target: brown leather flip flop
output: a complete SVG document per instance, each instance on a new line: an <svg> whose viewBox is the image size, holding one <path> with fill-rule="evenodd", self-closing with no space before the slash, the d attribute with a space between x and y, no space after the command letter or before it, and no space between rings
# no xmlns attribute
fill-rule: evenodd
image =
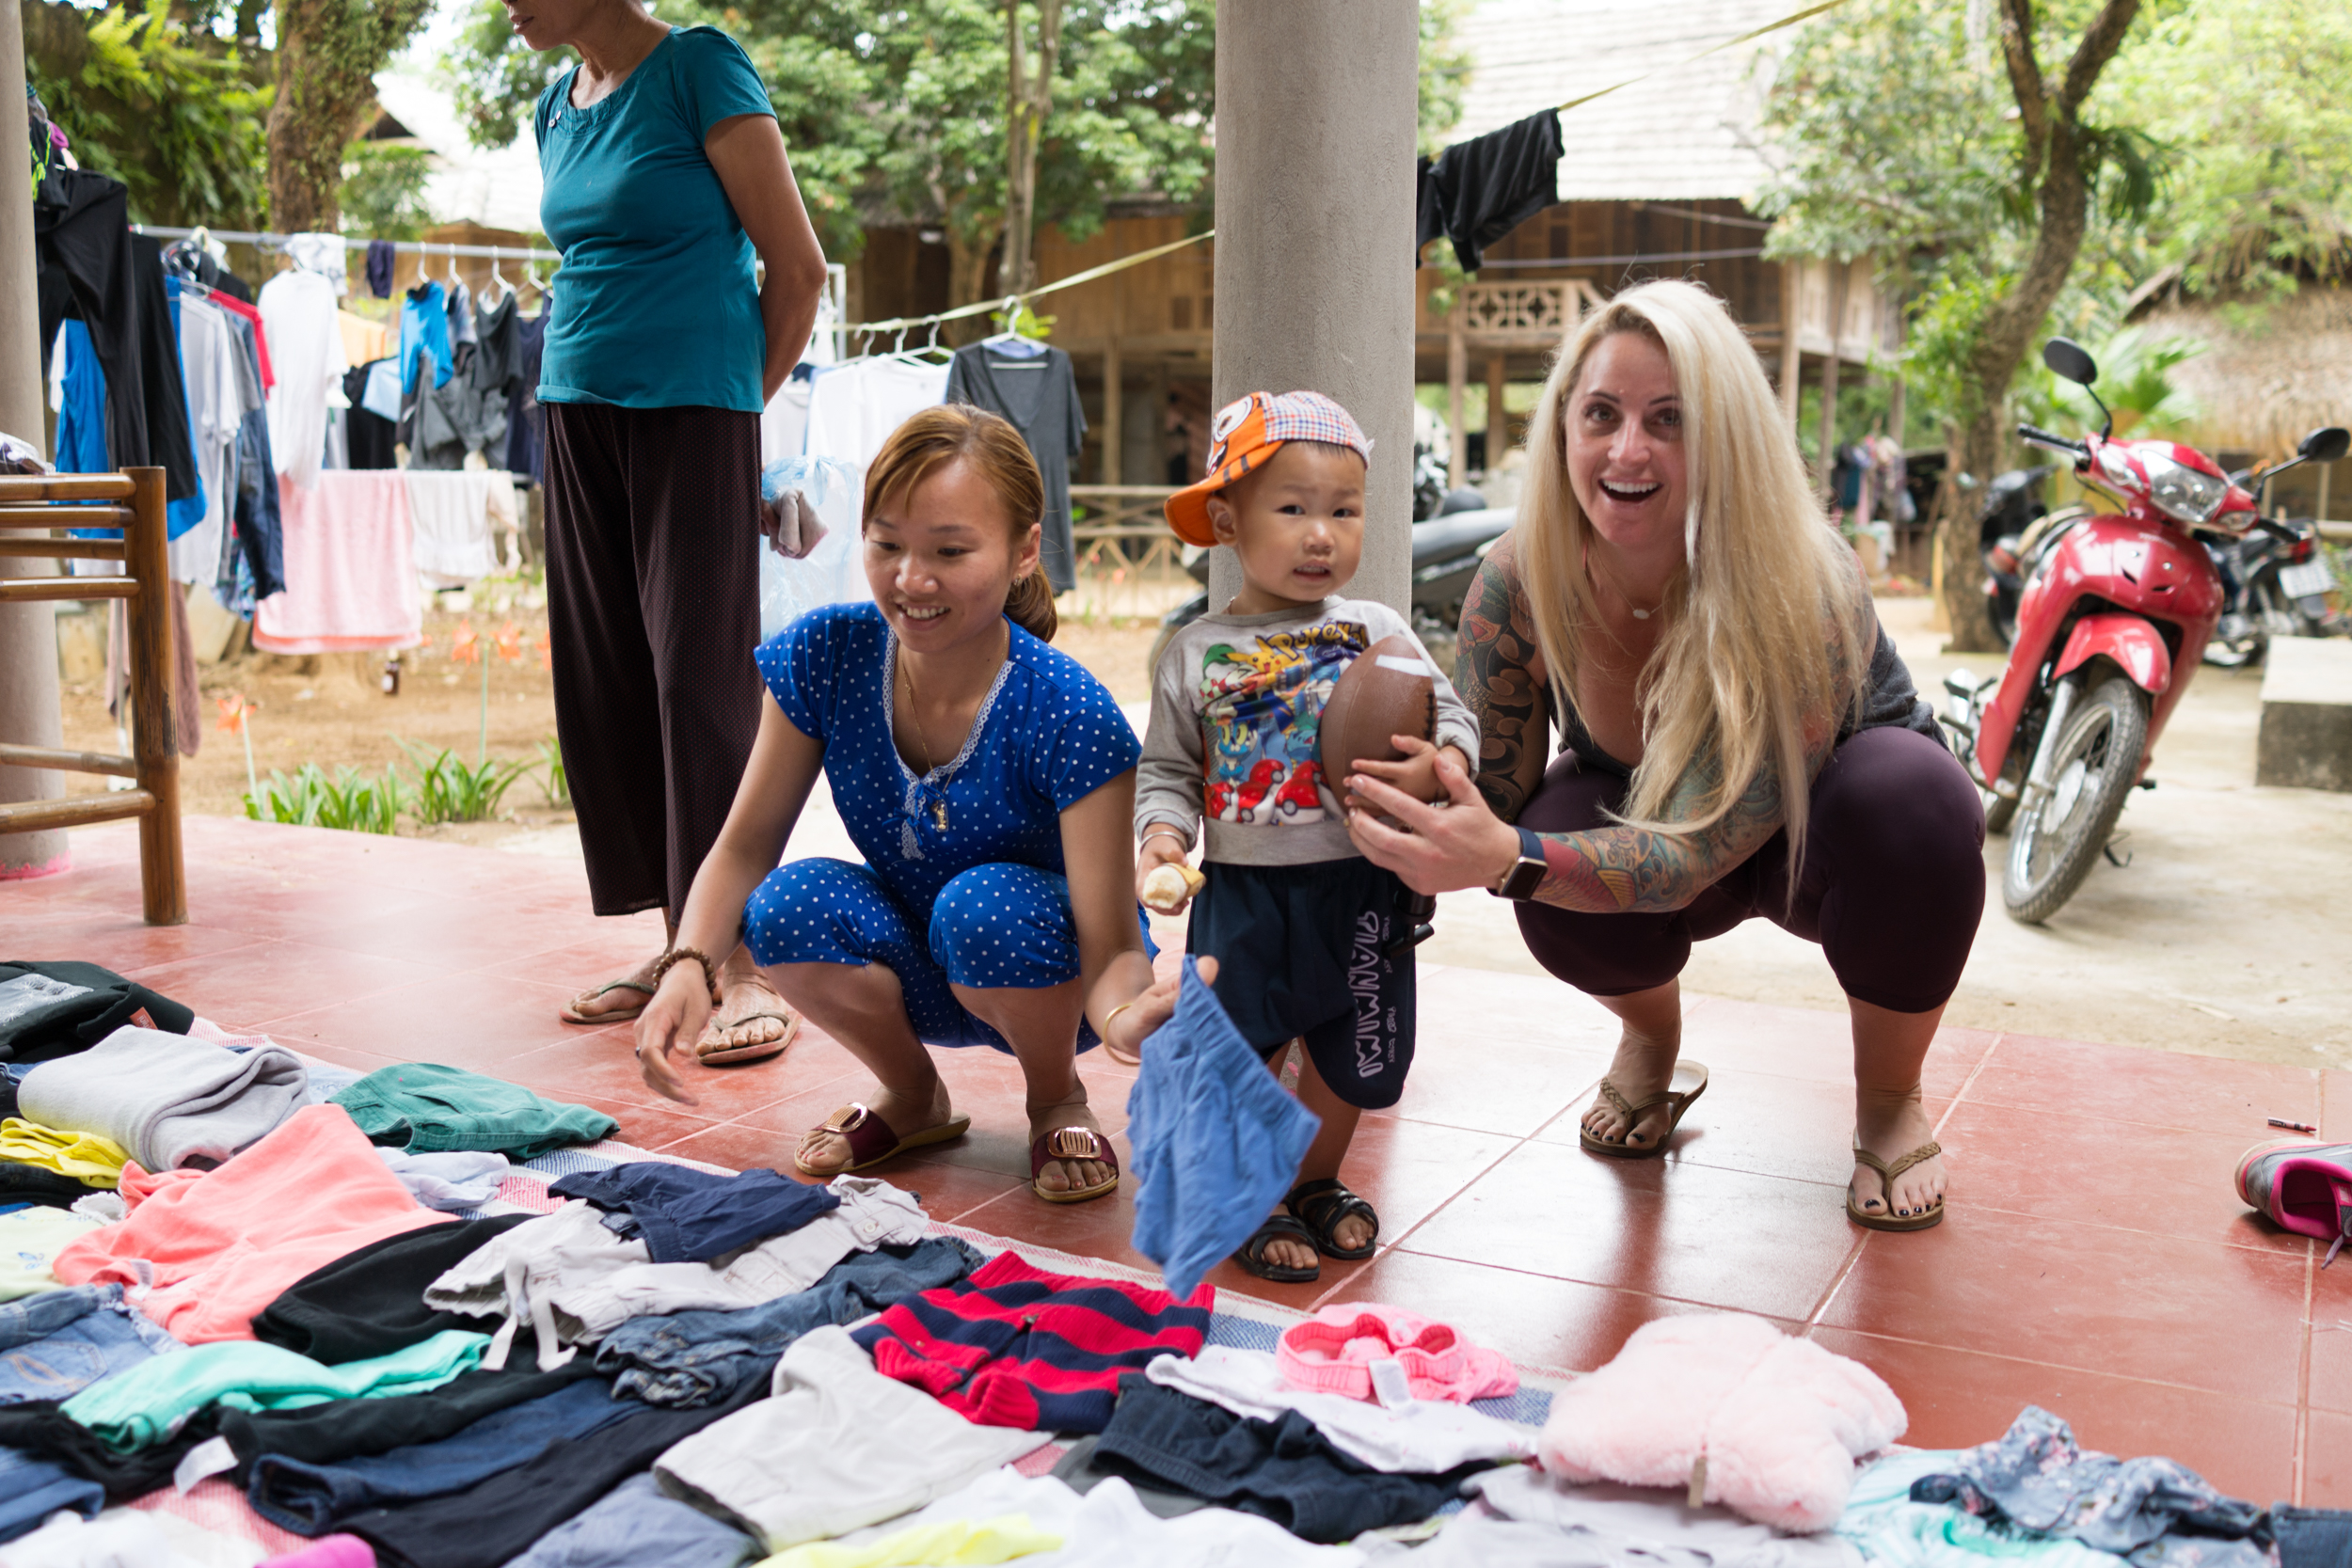
<svg viewBox="0 0 2352 1568"><path fill-rule="evenodd" d="M1661 1104L1671 1107L1668 1128L1653 1143L1642 1146L1600 1139L1580 1125L1580 1141L1584 1149L1613 1158L1641 1159L1660 1157L1691 1105L1704 1093L1708 1082L1708 1069L1694 1062L1677 1062L1668 1090L1630 1103L1610 1080L1602 1079L1597 1089L1627 1120L1629 1133L1642 1113Z"/></svg>
<svg viewBox="0 0 2352 1568"><path fill-rule="evenodd" d="M784 1053L795 1040L802 1026L802 1018L788 1010L767 1009L751 1013L723 1024L716 1023L707 1026L706 1033L711 1028L733 1029L764 1019L773 1019L784 1024L783 1033L773 1040L697 1053L698 1064L706 1066L743 1065L770 1059Z"/></svg>
<svg viewBox="0 0 2352 1568"><path fill-rule="evenodd" d="M853 1102L836 1109L818 1127L805 1133L794 1157L795 1167L805 1175L822 1180L861 1170L888 1160L908 1149L949 1141L962 1135L971 1124L969 1116L958 1114L947 1121L902 1138L882 1117L862 1103ZM834 1169L821 1170L809 1166L801 1157L810 1140L828 1133L840 1135L850 1148L851 1163Z"/></svg>
<svg viewBox="0 0 2352 1568"><path fill-rule="evenodd" d="M1116 1152L1108 1138L1090 1129L1074 1125L1053 1129L1034 1139L1031 1146L1032 1187L1037 1196L1049 1203L1067 1204L1089 1200L1112 1193L1120 1183L1120 1169ZM1059 1161L1092 1161L1106 1164L1110 1171L1108 1179L1090 1187L1059 1191L1044 1189L1036 1181L1045 1164Z"/></svg>
<svg viewBox="0 0 2352 1568"><path fill-rule="evenodd" d="M1945 1200L1940 1197L1930 1207L1910 1216L1893 1213L1889 1196L1881 1196L1882 1212L1874 1214L1857 1205L1850 1184L1845 1203L1850 1220L1865 1227L1883 1231L1915 1231L1939 1225L1945 1216ZM1931 1141L1890 1162L1884 1162L1856 1143L1851 1153L1856 1163L1875 1170L1882 1178L1883 1195L1891 1193L1892 1181L1910 1167L1942 1154L1940 1144Z"/></svg>
<svg viewBox="0 0 2352 1568"><path fill-rule="evenodd" d="M655 992L652 987L633 979L620 979L578 994L558 1011L561 1022L577 1025L595 1026L630 1021L640 1017ZM610 1011L592 1016L580 1014L578 1010L582 1004L596 1002L615 990L631 990L644 993L644 1000L630 1009Z"/></svg>

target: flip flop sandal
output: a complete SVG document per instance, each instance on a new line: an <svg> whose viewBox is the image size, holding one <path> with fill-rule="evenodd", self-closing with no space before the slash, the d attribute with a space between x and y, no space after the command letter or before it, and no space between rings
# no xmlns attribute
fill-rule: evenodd
<svg viewBox="0 0 2352 1568"><path fill-rule="evenodd" d="M1881 1197L1882 1212L1874 1213L1858 1207L1850 1185L1846 1198L1846 1210L1851 1221L1865 1227L1883 1231L1915 1231L1939 1225L1945 1216L1945 1204L1942 1198L1922 1212L1906 1216L1894 1214L1887 1199ZM1940 1144L1931 1141L1887 1164L1857 1144L1851 1152L1855 1161L1881 1174L1883 1192L1891 1192L1892 1180L1912 1166L1941 1154Z"/></svg>
<svg viewBox="0 0 2352 1568"><path fill-rule="evenodd" d="M1283 1239L1316 1245L1314 1235L1297 1219L1287 1214L1271 1216L1262 1224L1239 1251L1232 1255L1232 1260L1250 1275L1278 1283L1306 1283L1319 1280L1320 1263L1300 1267L1269 1263L1264 1257L1265 1248L1273 1240Z"/></svg>
<svg viewBox="0 0 2352 1568"><path fill-rule="evenodd" d="M788 1011L762 1010L714 1026L728 1029L738 1028L763 1019L773 1019L783 1024L783 1032L777 1039L700 1053L696 1058L701 1066L742 1065L771 1059L786 1051L795 1040L802 1025L800 1017Z"/></svg>
<svg viewBox="0 0 2352 1568"><path fill-rule="evenodd" d="M1708 1069L1700 1064L1685 1061L1677 1063L1668 1089L1636 1103L1629 1101L1609 1079L1601 1080L1597 1090L1627 1120L1629 1132L1644 1112L1662 1104L1671 1107L1668 1128L1654 1143L1641 1146L1600 1138L1580 1126L1580 1142L1586 1150L1613 1158L1641 1159L1661 1157L1690 1106L1705 1092L1708 1082Z"/></svg>
<svg viewBox="0 0 2352 1568"><path fill-rule="evenodd" d="M968 1115L955 1115L948 1121L900 1138L882 1118L862 1103L854 1102L838 1108L803 1138L801 1148L795 1151L794 1164L803 1174L822 1180L881 1164L909 1149L949 1141L962 1135L971 1124ZM840 1135L848 1145L852 1158L847 1165L821 1171L806 1164L802 1157L810 1140L826 1132Z"/></svg>
<svg viewBox="0 0 2352 1568"><path fill-rule="evenodd" d="M1285 1207L1307 1227L1319 1254L1336 1260L1356 1261L1372 1257L1376 1249L1379 1219L1372 1205L1336 1179L1321 1179L1299 1183L1285 1199ZM1343 1249L1335 1243L1337 1227L1350 1216L1361 1217L1372 1227L1374 1238L1356 1249Z"/></svg>
<svg viewBox="0 0 2352 1568"><path fill-rule="evenodd" d="M1078 1125L1053 1129L1031 1142L1031 1186L1037 1196L1049 1203L1067 1204L1089 1200L1111 1193L1119 1186L1120 1173L1116 1153L1108 1139L1089 1129ZM1062 1191L1046 1190L1036 1183L1044 1165L1055 1161L1094 1161L1109 1165L1109 1178L1090 1187Z"/></svg>
<svg viewBox="0 0 2352 1568"><path fill-rule="evenodd" d="M558 1012L560 1020L567 1023L593 1026L630 1021L639 1017L655 993L651 986L630 979L622 979L608 983L593 990L578 994ZM615 990L631 990L643 993L645 999L631 1009L609 1011L593 1016L583 1015L577 1010L582 1004L596 1002Z"/></svg>

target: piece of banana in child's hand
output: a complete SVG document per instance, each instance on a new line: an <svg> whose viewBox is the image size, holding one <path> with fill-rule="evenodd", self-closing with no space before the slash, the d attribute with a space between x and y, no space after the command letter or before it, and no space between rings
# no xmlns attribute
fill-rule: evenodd
<svg viewBox="0 0 2352 1568"><path fill-rule="evenodd" d="M1205 878L1187 864L1181 863L1165 863L1154 868L1145 879L1142 900L1149 909L1166 914L1178 913L1205 883Z"/></svg>

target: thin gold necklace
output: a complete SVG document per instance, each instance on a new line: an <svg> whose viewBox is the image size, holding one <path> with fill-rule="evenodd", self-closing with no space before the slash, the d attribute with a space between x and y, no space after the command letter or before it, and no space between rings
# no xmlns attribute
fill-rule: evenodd
<svg viewBox="0 0 2352 1568"><path fill-rule="evenodd" d="M902 644L898 652L898 668L905 678L909 696L910 721L923 765L923 780L927 784L935 769L922 729L919 700L906 651ZM936 829L944 834L949 826L944 784L932 799L931 813Z"/></svg>

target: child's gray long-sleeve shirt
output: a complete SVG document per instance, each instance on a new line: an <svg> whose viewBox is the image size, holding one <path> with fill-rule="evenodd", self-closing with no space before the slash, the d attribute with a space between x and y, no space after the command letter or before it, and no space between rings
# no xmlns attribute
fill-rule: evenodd
<svg viewBox="0 0 2352 1568"><path fill-rule="evenodd" d="M1357 655L1386 636L1412 634L1406 620L1378 601L1330 598L1312 608L1252 615L1207 614L1177 632L1155 670L1152 711L1138 771L1135 827L1138 836L1163 824L1195 844L1195 822L1206 822L1205 860L1236 864L1291 865L1356 857L1342 802L1321 775L1317 743L1322 708L1340 674ZM1467 706L1422 648L1436 681L1436 745L1455 747L1475 764L1480 736Z"/></svg>

